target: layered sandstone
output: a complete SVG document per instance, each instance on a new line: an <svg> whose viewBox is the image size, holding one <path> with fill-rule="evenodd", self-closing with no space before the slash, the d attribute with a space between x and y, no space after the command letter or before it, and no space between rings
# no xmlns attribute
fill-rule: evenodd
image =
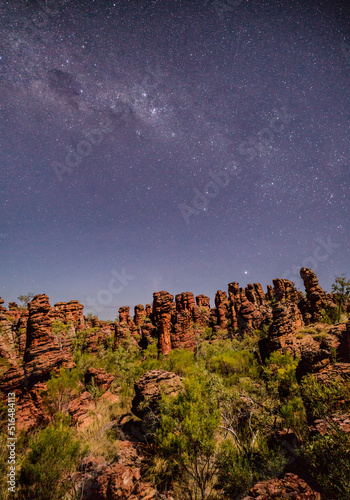
<svg viewBox="0 0 350 500"><path fill-rule="evenodd" d="M321 310L328 306L333 306L335 305L331 299L318 284L318 280L316 275L311 269L305 268L300 269L300 275L303 280L305 288L306 293L307 305L307 311L309 314L312 322L318 321L320 318L320 314Z"/></svg>
<svg viewBox="0 0 350 500"><path fill-rule="evenodd" d="M135 395L132 404L132 412L140 418L145 418L150 411L155 414L159 414L159 404L162 394L169 396L175 396L182 387L182 382L180 377L174 373L161 370L153 370L148 372L135 382Z"/></svg>
<svg viewBox="0 0 350 500"><path fill-rule="evenodd" d="M159 350L165 355L169 354L172 348L171 343L171 324L172 316L175 311L174 297L169 293L165 291L160 291L153 294L154 301L153 302L153 315L155 323L158 333L158 342Z"/></svg>
<svg viewBox="0 0 350 500"><path fill-rule="evenodd" d="M257 483L250 491L250 495L244 498L243 500L252 500L257 499L261 500L278 499L311 500L321 500L321 495L317 492L313 491L306 482L295 474L287 473L282 479L275 478Z"/></svg>

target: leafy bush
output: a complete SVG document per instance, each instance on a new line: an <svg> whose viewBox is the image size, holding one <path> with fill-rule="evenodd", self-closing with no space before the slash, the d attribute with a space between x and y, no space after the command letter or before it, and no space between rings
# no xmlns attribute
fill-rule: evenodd
<svg viewBox="0 0 350 500"><path fill-rule="evenodd" d="M19 480L21 486L19 494L21 499L30 500L61 500L67 492L72 489L72 474L76 469L78 461L83 452L80 442L73 438L73 433L66 424L61 421L55 426L50 425L38 432L36 436L31 439L29 444L30 450L22 463Z"/></svg>
<svg viewBox="0 0 350 500"><path fill-rule="evenodd" d="M308 416L313 419L325 419L329 417L337 410L341 409L345 411L347 410L347 403L344 401L350 397L350 389L348 384L341 380L328 380L326 383L318 381L312 374L303 377L301 384L301 392L305 408Z"/></svg>
<svg viewBox="0 0 350 500"><path fill-rule="evenodd" d="M71 370L61 367L58 376L51 374L51 378L47 384L47 390L41 393L44 399L46 405L51 415L55 415L57 412L61 412L65 410L70 400L77 396L81 393L82 389L81 385L79 383L79 373L77 369L73 369Z"/></svg>
<svg viewBox="0 0 350 500"><path fill-rule="evenodd" d="M170 461L174 472L178 473L177 478L187 492L189 498L205 500L208 496L214 485L215 474L217 470L216 454L218 447L216 436L220 421L220 413L216 401L209 396L205 389L205 381L200 378L193 377L184 381L185 389L173 398L164 397L161 404L160 428L157 432L157 441L163 457Z"/></svg>
<svg viewBox="0 0 350 500"><path fill-rule="evenodd" d="M328 433L324 435L320 434L316 436L306 445L302 449L304 455L312 467L313 474L325 491L327 498L335 498L338 500L348 500L350 497L350 437L337 426Z"/></svg>

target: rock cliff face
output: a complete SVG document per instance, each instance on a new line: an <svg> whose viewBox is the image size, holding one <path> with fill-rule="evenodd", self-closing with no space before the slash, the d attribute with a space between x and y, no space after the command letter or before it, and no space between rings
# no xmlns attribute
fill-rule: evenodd
<svg viewBox="0 0 350 500"><path fill-rule="evenodd" d="M85 321L83 311L84 306L76 300L73 300L67 303L65 302L59 302L54 305L55 310L54 313L55 318L65 323L72 322L75 331L82 330L85 326Z"/></svg>
<svg viewBox="0 0 350 500"><path fill-rule="evenodd" d="M158 332L158 338L159 350L165 355L169 354L171 350L171 323L172 315L175 311L174 296L165 291L155 292L153 295L154 300L153 303L153 313L154 319Z"/></svg>
<svg viewBox="0 0 350 500"><path fill-rule="evenodd" d="M210 298L204 295L199 295L197 296L196 297L196 304L200 307L207 311L211 310L210 309Z"/></svg>
<svg viewBox="0 0 350 500"><path fill-rule="evenodd" d="M4 393L16 392L19 421L18 427L30 427L45 419L45 414L40 394L40 390L45 388L45 383L50 377L50 372L62 366L68 367L73 366L73 357L70 350L70 340L64 331L54 333L52 327L55 316L56 310L50 306L48 295L36 295L29 304L29 312L25 348L22 365L11 368L1 376L1 388Z"/></svg>
<svg viewBox="0 0 350 500"><path fill-rule="evenodd" d="M28 317L28 310L18 308L15 303L9 303L13 306L8 310L2 305L4 302L0 297L0 356L5 359L12 365L16 365L19 359L23 358L26 342L26 333Z"/></svg>
<svg viewBox="0 0 350 500"><path fill-rule="evenodd" d="M300 269L300 275L303 280L305 288L307 301L306 308L306 314L308 314L308 320L314 322L319 320L320 316L320 311L326 307L334 305L331 299L318 284L318 280L316 275L311 269L305 268Z"/></svg>
<svg viewBox="0 0 350 500"><path fill-rule="evenodd" d="M226 292L219 290L216 292L215 299L215 303L217 319L217 324L220 328L224 329L227 328L228 322L228 300Z"/></svg>

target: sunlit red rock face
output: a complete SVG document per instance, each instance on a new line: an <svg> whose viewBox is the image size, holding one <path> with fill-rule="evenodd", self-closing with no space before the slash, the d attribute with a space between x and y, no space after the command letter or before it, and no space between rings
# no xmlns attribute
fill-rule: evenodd
<svg viewBox="0 0 350 500"><path fill-rule="evenodd" d="M158 340L159 350L165 355L169 354L171 350L171 323L172 315L175 311L174 296L165 291L162 291L153 293L153 313L154 319L158 332Z"/></svg>
<svg viewBox="0 0 350 500"><path fill-rule="evenodd" d="M50 306L48 295L36 295L29 305L29 312L26 339L26 344L22 364L9 369L0 379L2 393L15 392L18 411L18 420L17 424L19 428L34 426L45 419L45 412L40 394L40 390L45 388L45 383L50 377L50 372L62 366L68 367L73 366L73 359L70 349L70 340L65 332L54 334L52 330L52 324L55 317L55 309Z"/></svg>
<svg viewBox="0 0 350 500"><path fill-rule="evenodd" d="M176 313L173 320L173 329L171 335L171 340L172 348L179 348L194 349L196 342L196 338L195 323L199 322L201 317L199 307L195 304L195 300L193 294L189 292L185 292L175 296L176 304Z"/></svg>
<svg viewBox="0 0 350 500"><path fill-rule="evenodd" d="M201 294L201 295L196 296L196 302L199 307L205 309L203 310L209 311L210 309L210 301L209 297L206 296Z"/></svg>
<svg viewBox="0 0 350 500"><path fill-rule="evenodd" d="M217 319L217 324L220 328L224 329L227 328L228 322L228 301L226 292L219 290L216 292L215 299L215 303Z"/></svg>
<svg viewBox="0 0 350 500"><path fill-rule="evenodd" d="M18 361L23 357L26 343L26 332L28 317L28 310L20 308L19 309L15 303L9 303L13 306L8 310L2 305L4 302L0 297L0 356L8 361L12 365L16 365Z"/></svg>
<svg viewBox="0 0 350 500"><path fill-rule="evenodd" d="M67 303L65 302L59 302L54 305L55 311L55 318L65 323L71 322L73 325L76 331L83 329L85 326L85 321L83 311L84 306L76 300L72 300Z"/></svg>

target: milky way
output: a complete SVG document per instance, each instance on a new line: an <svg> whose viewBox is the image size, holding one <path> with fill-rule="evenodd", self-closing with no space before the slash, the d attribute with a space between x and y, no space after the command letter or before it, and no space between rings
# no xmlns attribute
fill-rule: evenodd
<svg viewBox="0 0 350 500"><path fill-rule="evenodd" d="M229 281L261 282L264 287L277 277L286 277L301 285L298 269L305 265L316 271L323 287L329 290L336 274L349 273L349 111L350 43L348 2L342 1L157 1L53 1L1 2L0 6L0 85L2 196L4 206L0 230L0 247L3 264L1 294L7 302L28 291L48 294L52 303L75 298L84 303L87 312L97 312L101 318L115 318L118 306L150 302L154 291L164 289L172 293L187 291L213 296L217 289L225 289Z"/></svg>

